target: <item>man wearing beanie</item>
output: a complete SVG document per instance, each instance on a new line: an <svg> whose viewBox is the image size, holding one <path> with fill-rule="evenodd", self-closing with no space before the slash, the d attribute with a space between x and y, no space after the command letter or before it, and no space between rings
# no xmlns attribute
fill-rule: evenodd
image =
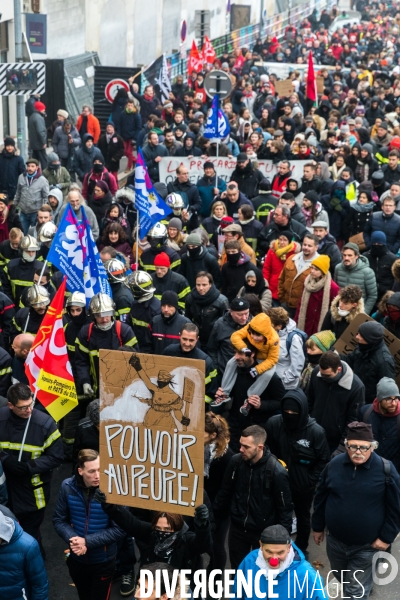
<svg viewBox="0 0 400 600"><path fill-rule="evenodd" d="M318 253L320 254L329 256L330 260L330 272L333 278L336 265L340 263L342 259L340 251L333 236L329 232L329 222L319 219L313 222L310 229L319 238L320 242L318 246Z"/></svg>
<svg viewBox="0 0 400 600"><path fill-rule="evenodd" d="M324 539L327 530L327 552L333 574L343 585L342 598L369 598L373 582L374 554L379 551L386 551L399 532L400 478L392 463L383 459L374 452L376 448L371 425L356 421L348 424L345 442L346 452L335 457L325 468L321 476L315 497L312 524L314 540L319 546ZM340 577L346 570L346 578Z"/></svg>
<svg viewBox="0 0 400 600"><path fill-rule="evenodd" d="M46 168L47 164L47 156L46 152L47 142L47 130L45 122L46 110L46 106L40 101L36 101L34 105L34 109L28 120L29 149L32 153L32 157L40 161L42 170Z"/></svg>
<svg viewBox="0 0 400 600"><path fill-rule="evenodd" d="M47 179L50 187L56 187L62 191L64 202L66 200L71 182L71 178L69 173L67 169L63 166L61 166L61 162L59 156L55 152L51 152L47 155L48 163L46 168L43 172L43 176Z"/></svg>
<svg viewBox="0 0 400 600"><path fill-rule="evenodd" d="M306 222L305 223L308 229L312 231L313 223L316 221L321 221L325 223L327 228L329 227L329 218L327 212L324 210L322 205L319 201L319 194L313 190L309 190L305 195L302 203L303 205L301 210Z"/></svg>
<svg viewBox="0 0 400 600"><path fill-rule="evenodd" d="M184 324L191 322L188 318L179 313L178 295L172 291L166 291L162 294L161 303L161 314L153 317L146 332L146 339L141 351L151 354L162 354L166 347L177 342L180 338L181 331Z"/></svg>
<svg viewBox="0 0 400 600"><path fill-rule="evenodd" d="M397 292L388 298L386 305L387 315L383 322L383 326L391 333L400 339L400 293Z"/></svg>
<svg viewBox="0 0 400 600"><path fill-rule="evenodd" d="M349 241L343 246L342 255L342 262L336 266L335 270L334 279L341 289L351 284L356 285L362 290L363 294L365 312L370 315L377 300L378 295L376 279L373 271L369 266L368 260L365 256L361 256L358 245Z"/></svg>
<svg viewBox="0 0 400 600"><path fill-rule="evenodd" d="M357 346L352 352L346 355L341 355L342 360L347 363L361 380L365 387L365 404L371 404L376 396L376 387L379 381L384 377L395 379L396 375L396 369L394 359L389 350L384 340L384 330L383 326L375 321L371 320L360 325L356 336Z"/></svg>
<svg viewBox="0 0 400 600"><path fill-rule="evenodd" d="M297 544L293 543L285 528L280 525L273 525L263 530L261 534L259 543L260 547L252 551L240 564L238 570L247 581L252 578L252 594L246 594L247 600L257 600L261 598L268 598L271 591L269 581L270 575L274 583L273 592L275 597L280 599L294 597L300 600L322 600L323 583L319 574L307 561ZM243 588L238 582L238 573L236 573L234 585L234 598L243 597Z"/></svg>
<svg viewBox="0 0 400 600"><path fill-rule="evenodd" d="M154 262L155 271L151 275L155 289L154 296L160 300L164 292L168 290L176 293L178 297L178 304L181 309L185 309L185 301L187 296L190 292L190 287L185 277L175 272L170 269L171 262L169 257L165 252L161 252L155 257Z"/></svg>
<svg viewBox="0 0 400 600"><path fill-rule="evenodd" d="M4 192L7 193L9 200L13 200L15 195L19 176L24 173L25 169L23 158L16 154L15 140L10 137L6 137L4 141L4 147L0 154L0 192Z"/></svg>
<svg viewBox="0 0 400 600"><path fill-rule="evenodd" d="M394 279L391 268L397 256L388 249L386 242L386 234L381 231L374 231L371 236L371 243L370 250L363 255L368 259L370 268L373 270L376 278L378 289L378 298L380 299L386 292L388 290L392 289L394 283Z"/></svg>
<svg viewBox="0 0 400 600"><path fill-rule="evenodd" d="M312 418L308 414L307 398L302 390L296 389L287 392L281 401L282 414L271 417L268 421L266 427L268 443L271 452L285 462L288 468L290 486L294 509L297 519L297 527L296 546L308 556L307 550L311 527L311 507L316 487L323 469L330 459L330 452L324 429Z"/></svg>
<svg viewBox="0 0 400 600"><path fill-rule="evenodd" d="M367 223L364 230L364 239L367 249L369 249L371 245L371 236L374 231L380 231L385 233L387 242L387 246L390 251L396 254L400 248L400 216L395 213L396 205L394 198L391 196L386 196L382 202L382 211L372 213L371 217Z"/></svg>
<svg viewBox="0 0 400 600"><path fill-rule="evenodd" d="M384 376L378 383L376 393L376 397L372 404L364 406L361 410L361 415L362 421L371 425L375 440L379 443L376 453L384 458L391 461L399 473L400 465L400 403L399 405L400 392L395 380Z"/></svg>
<svg viewBox="0 0 400 600"><path fill-rule="evenodd" d="M203 166L204 172L204 176L198 180L196 184L202 203L200 214L203 218L210 216L211 208L215 197L226 190L226 182L220 177L217 178L213 163L210 161L205 161Z"/></svg>
<svg viewBox="0 0 400 600"><path fill-rule="evenodd" d="M221 281L221 274L217 259L202 245L200 235L192 232L186 239L186 245L187 251L182 256L181 260L180 273L188 282L191 289L195 288L196 282L196 276L199 272L204 271L210 273L214 280L216 287L220 289Z"/></svg>

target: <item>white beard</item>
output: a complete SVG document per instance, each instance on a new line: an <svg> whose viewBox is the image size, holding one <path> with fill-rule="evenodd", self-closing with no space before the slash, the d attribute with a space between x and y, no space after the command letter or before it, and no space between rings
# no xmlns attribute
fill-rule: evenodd
<svg viewBox="0 0 400 600"><path fill-rule="evenodd" d="M294 552L293 547L291 547L287 556L283 562L280 562L279 568L272 568L269 564L265 559L262 553L262 549L259 549L258 555L256 560L256 564L261 570L265 571L264 575L268 580L268 573L271 573L271 576L274 578L279 574L286 570L292 563L294 559Z"/></svg>

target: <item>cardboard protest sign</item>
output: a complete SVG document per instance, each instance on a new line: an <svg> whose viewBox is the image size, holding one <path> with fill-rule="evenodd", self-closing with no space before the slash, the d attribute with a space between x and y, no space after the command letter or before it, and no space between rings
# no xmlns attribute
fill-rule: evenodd
<svg viewBox="0 0 400 600"><path fill-rule="evenodd" d="M340 338L335 343L334 347L339 353L348 354L356 348L357 344L355 337L361 324L367 321L374 321L371 317L366 314L359 314L350 324ZM388 348L394 359L396 370L396 383L400 388L400 340L385 328L384 329L384 340Z"/></svg>
<svg viewBox="0 0 400 600"><path fill-rule="evenodd" d="M323 94L325 86L324 85L324 77L316 77L317 91L318 94Z"/></svg>
<svg viewBox="0 0 400 600"><path fill-rule="evenodd" d="M144 354L105 350L100 351L100 487L107 495L108 502L159 511L193 515L195 507L203 503L205 366L203 361Z"/></svg>
<svg viewBox="0 0 400 600"><path fill-rule="evenodd" d="M276 81L274 85L276 93L278 94L279 98L290 96L293 93L294 89L292 82L293 81L289 79L285 79L287 80Z"/></svg>

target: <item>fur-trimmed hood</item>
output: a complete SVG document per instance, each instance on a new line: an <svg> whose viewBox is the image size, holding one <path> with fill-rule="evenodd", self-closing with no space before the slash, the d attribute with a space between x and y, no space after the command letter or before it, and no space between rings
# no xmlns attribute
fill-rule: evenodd
<svg viewBox="0 0 400 600"><path fill-rule="evenodd" d="M362 298L358 302L357 307L353 308L350 312L344 319L347 323L351 323L359 314L365 313L364 302ZM340 294L332 301L330 309L331 314L335 321L341 321L343 318L339 315L338 311L338 307L340 299ZM399 262L399 274L400 272L400 260Z"/></svg>
<svg viewBox="0 0 400 600"><path fill-rule="evenodd" d="M121 202L122 198L126 198L130 200L134 205L135 201L135 193L133 189L132 189L128 186L129 187L122 188L117 191L114 197L115 202Z"/></svg>
<svg viewBox="0 0 400 600"><path fill-rule="evenodd" d="M400 259L396 259L392 265L391 269L394 279L398 282L400 282Z"/></svg>

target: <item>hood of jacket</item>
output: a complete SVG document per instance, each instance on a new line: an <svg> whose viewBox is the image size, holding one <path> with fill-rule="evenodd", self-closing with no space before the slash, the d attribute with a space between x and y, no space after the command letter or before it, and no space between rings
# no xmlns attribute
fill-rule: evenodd
<svg viewBox="0 0 400 600"><path fill-rule="evenodd" d="M187 139L191 139L193 142L193 146L191 147L194 147L196 141L196 137L192 132L188 131L185 136L184 141L184 146L186 149L186 143Z"/></svg>
<svg viewBox="0 0 400 600"><path fill-rule="evenodd" d="M56 222L57 217L59 214L63 206L63 195L62 191L58 188L54 187L54 188L50 189L48 194L50 197L50 195L54 197L58 200L58 204L56 208L51 210L53 210L53 221Z"/></svg>
<svg viewBox="0 0 400 600"><path fill-rule="evenodd" d="M331 314L335 321L341 321L344 317L344 320L348 323L352 322L357 315L365 313L364 302L362 298L358 301L357 306L352 309L349 314L345 317L340 316L338 311L339 305L340 297L339 295L335 297L331 304Z"/></svg>
<svg viewBox="0 0 400 600"><path fill-rule="evenodd" d="M273 339L277 334L275 330L273 329L270 318L264 313L260 313L255 317L251 320L250 324L252 329L256 332L262 335L269 340Z"/></svg>
<svg viewBox="0 0 400 600"><path fill-rule="evenodd" d="M303 390L299 389L294 389L286 392L281 401L281 407L283 407L284 401L289 398L294 400L297 404L299 408L298 412L300 416L296 429L300 429L304 428L307 424L308 420L308 403L307 398Z"/></svg>
<svg viewBox="0 0 400 600"><path fill-rule="evenodd" d="M349 391L351 389L354 377L354 375L353 371L350 366L346 363L342 361L341 361L343 372L343 374L341 378L337 383L337 385ZM317 377L321 378L321 374L319 370Z"/></svg>
<svg viewBox="0 0 400 600"><path fill-rule="evenodd" d="M9 544L16 532L16 522L11 518L4 515L0 510L0 539Z"/></svg>

